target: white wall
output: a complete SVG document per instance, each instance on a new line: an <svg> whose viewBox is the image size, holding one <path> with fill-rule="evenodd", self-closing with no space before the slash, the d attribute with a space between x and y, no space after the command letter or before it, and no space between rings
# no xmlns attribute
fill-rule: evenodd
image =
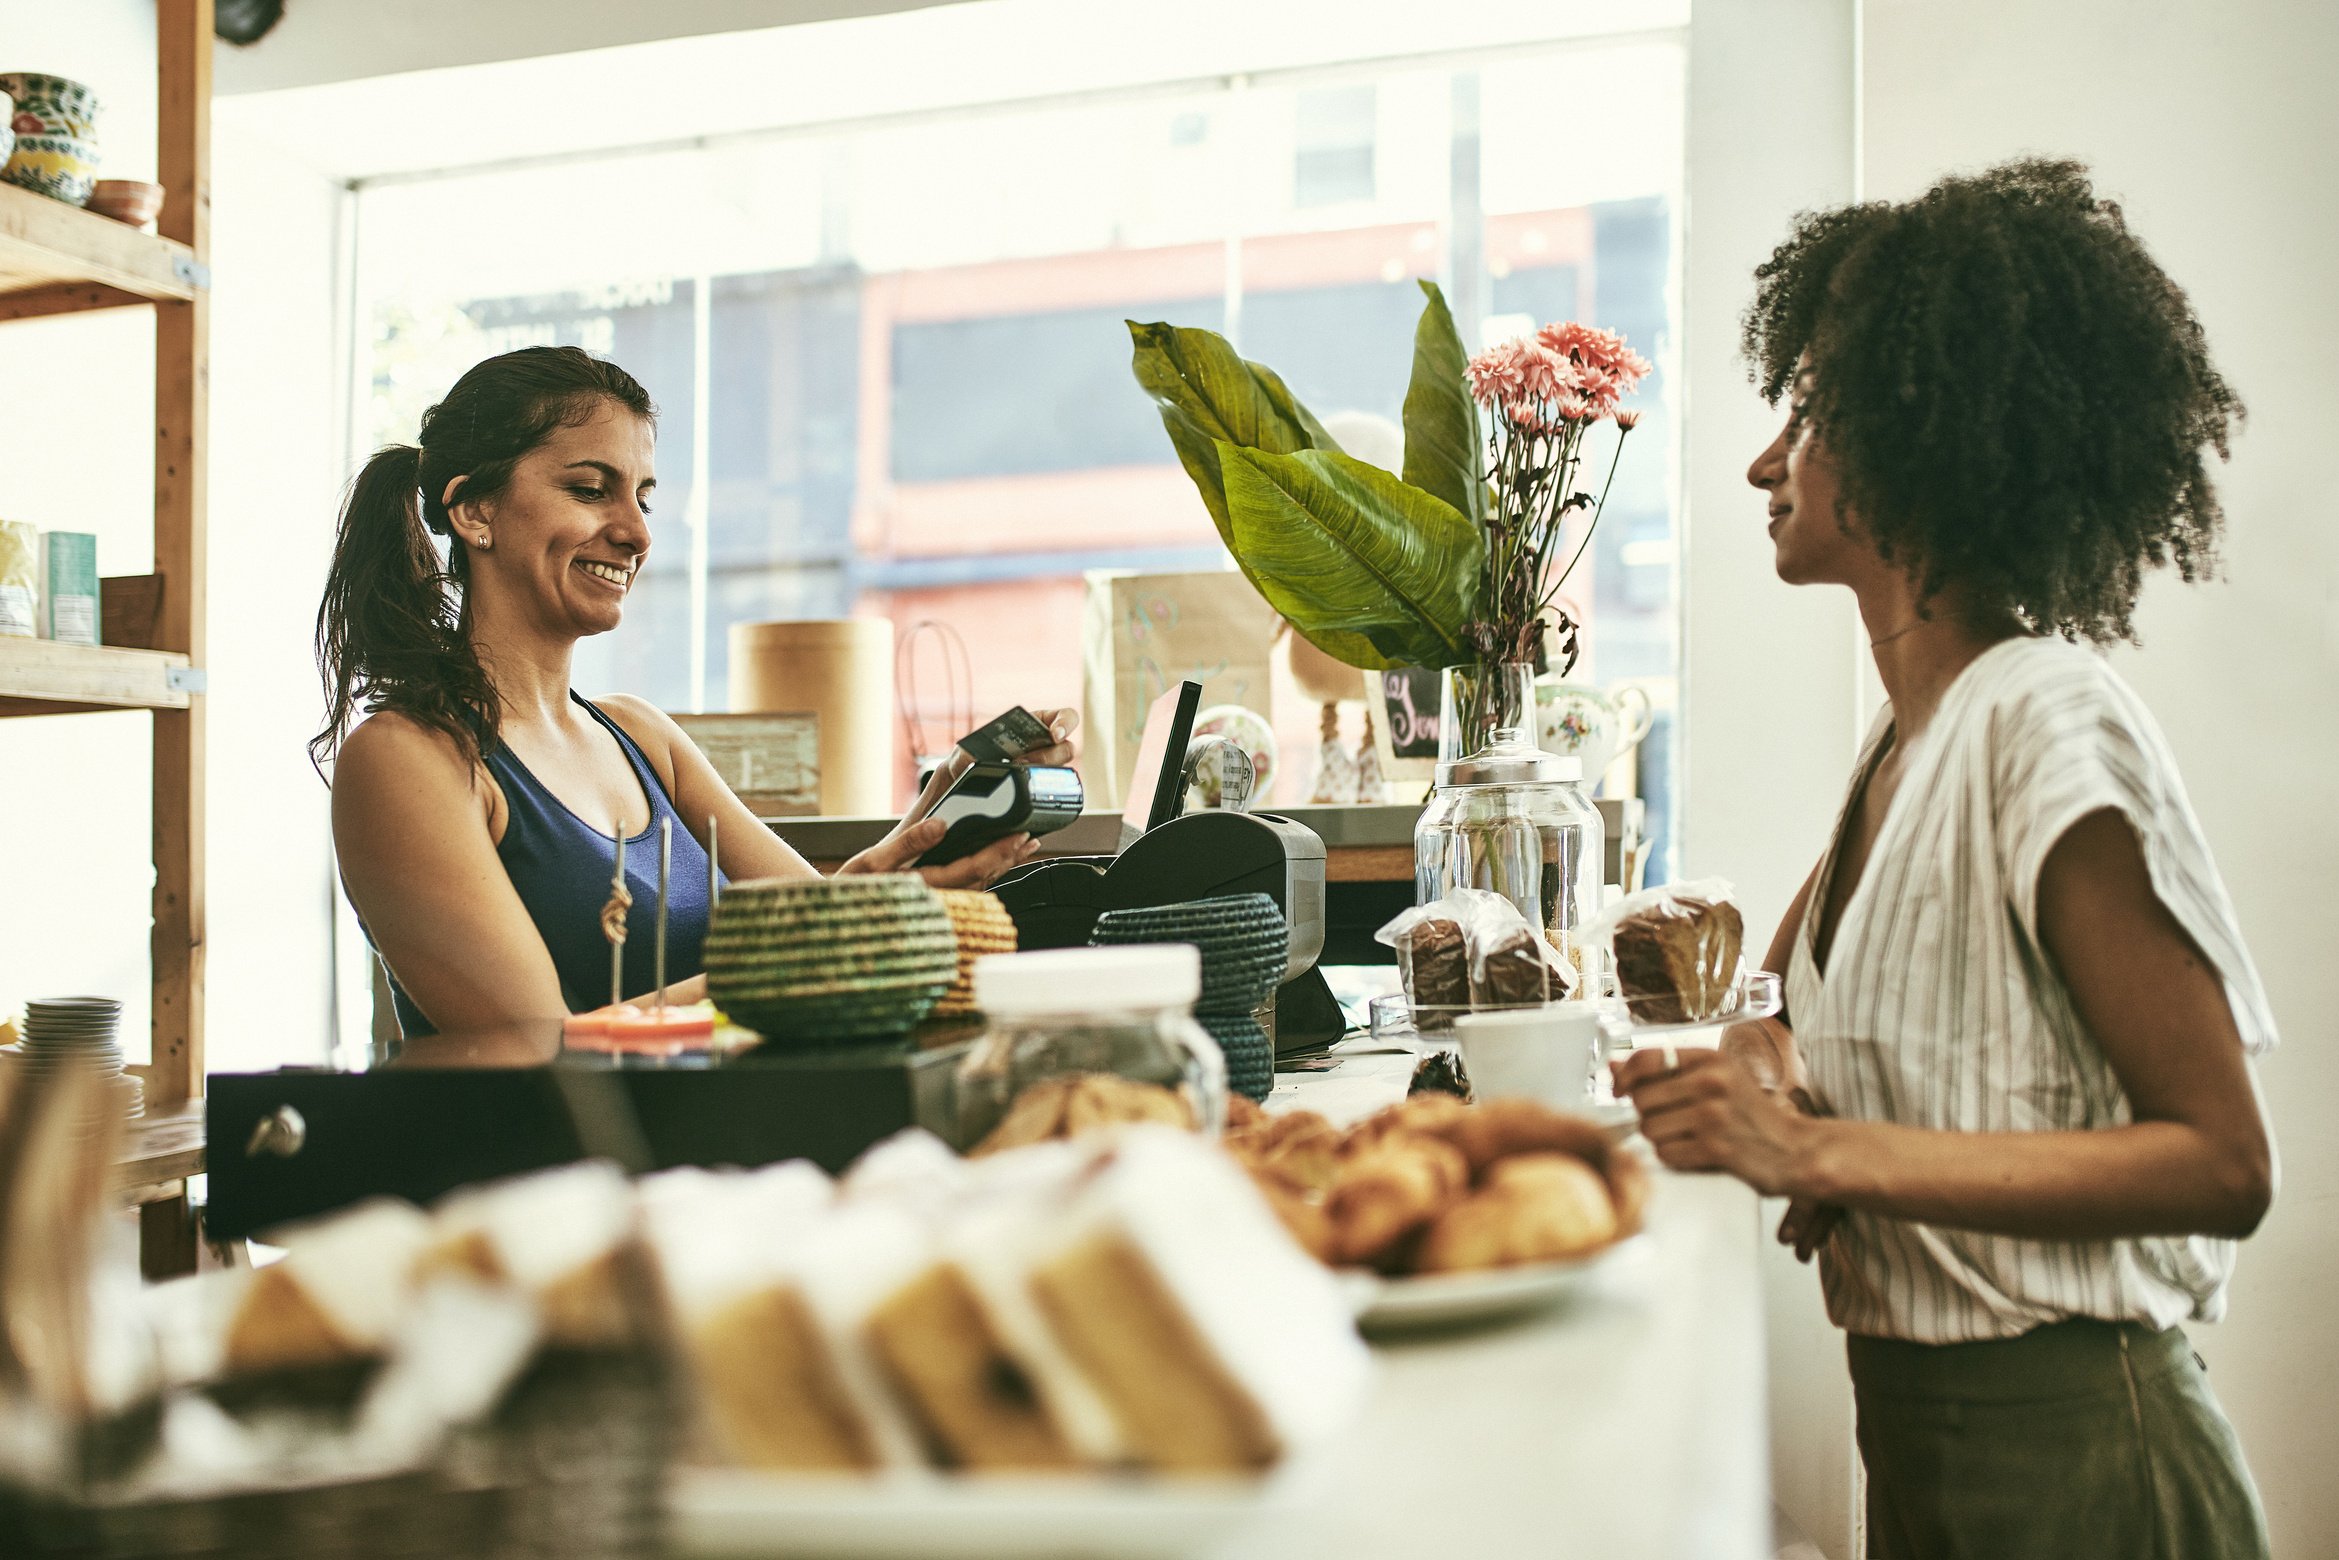
<svg viewBox="0 0 2339 1560"><path fill-rule="evenodd" d="M210 724L207 1029L214 1071L321 1058L329 1035L330 970L325 792L300 751L320 706L306 647L330 536L339 454L331 184L284 149L239 131L224 104L215 133L211 406ZM135 1058L146 1051L150 906L149 716L129 713L0 721L0 1011L35 995L94 990L126 999L125 1045ZM0 327L0 381L17 388L0 428L0 515L99 533L101 573L139 573L151 568L153 329L149 312L126 310ZM154 9L150 0L90 0L71 8L17 8L7 32L11 60L90 82L106 105L100 136L107 175L151 178L155 167Z"/></svg>
<svg viewBox="0 0 2339 1560"><path fill-rule="evenodd" d="M1864 57L1866 181L1870 194L1898 199L1950 168L1973 168L2026 150L2078 155L2193 300L2220 365L2253 412L2222 481L2231 522L2226 582L2191 589L2164 577L2146 591L2141 650L2116 658L2168 732L2270 993L2286 1044L2261 1070L2282 1150L2283 1188L2271 1218L2243 1252L2227 1323L2192 1331L2262 1484L2280 1556L2339 1555L2339 1356L2323 1327L2339 1285L2339 1152L2330 1123L2339 1094L2339 1057L2326 1041L2339 993L2328 893L2339 878L2339 819L2332 778L2339 760L2339 498L2330 430L2339 424L2339 267L2339 95L2339 8L2274 0L2066 0L2052 7L2011 0L1868 0Z"/></svg>
<svg viewBox="0 0 2339 1560"><path fill-rule="evenodd" d="M1684 350L1688 402L1685 431L1683 871L1732 878L1744 903L1750 938L1764 943L1824 845L1856 747L1856 617L1847 593L1790 590L1774 577L1762 498L1744 482L1745 467L1776 432L1777 416L1752 389L1738 351L1738 316L1751 294L1751 272L1783 236L1795 210L1844 203L1856 194L1854 0L1697 0L1691 18ZM1851 1402L1840 1337L1827 1321L1811 1272L1767 1239L1781 1208L1765 1206L1763 1248L1774 1497L1789 1519L1837 1560L1853 1546Z"/></svg>
<svg viewBox="0 0 2339 1560"><path fill-rule="evenodd" d="M234 1071L323 1059L331 1040L333 894L327 788L308 762L303 745L320 723L322 702L309 645L333 537L347 396L345 328L337 297L334 241L341 188L287 147L245 127L233 100L215 105L210 523L211 529L208 1054L212 1071Z"/></svg>

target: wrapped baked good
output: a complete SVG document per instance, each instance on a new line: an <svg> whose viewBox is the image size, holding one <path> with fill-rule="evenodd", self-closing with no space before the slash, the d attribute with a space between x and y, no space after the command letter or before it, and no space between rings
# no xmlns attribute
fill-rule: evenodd
<svg viewBox="0 0 2339 1560"><path fill-rule="evenodd" d="M1726 881L1715 879L1661 887L1626 897L1611 908L1590 928L1589 939L1607 943L1613 955L1620 991L1634 1022L1647 1025L1700 1023L1724 1017L1738 1005L1743 971L1743 920Z"/></svg>
<svg viewBox="0 0 2339 1560"><path fill-rule="evenodd" d="M1421 919L1396 938L1397 961L1407 998L1421 1029L1450 1027L1451 1015L1437 1010L1468 1007L1469 999L1467 953L1462 925L1456 920L1438 914Z"/></svg>
<svg viewBox="0 0 2339 1560"><path fill-rule="evenodd" d="M1364 1396L1371 1366L1337 1283L1301 1250L1252 1183L1216 1146L1192 1134L1141 1124L1127 1129L1082 1186L1069 1214L1025 1268L1027 1288L1068 1357L1106 1399L1137 1465L1164 1471L1222 1473L1261 1468L1327 1438L1349 1419Z"/></svg>
<svg viewBox="0 0 2339 1560"><path fill-rule="evenodd" d="M1569 996L1577 979L1572 965L1554 954L1536 927L1503 895L1480 889L1456 889L1441 899L1399 914L1376 934L1377 940L1393 948L1416 1029L1424 1035L1447 1032L1456 1013L1474 1007L1530 1005Z"/></svg>
<svg viewBox="0 0 2339 1560"><path fill-rule="evenodd" d="M1480 1008L1532 1005L1565 997L1573 987L1573 970L1556 959L1546 941L1521 919L1517 925L1486 936L1471 948L1471 1006Z"/></svg>

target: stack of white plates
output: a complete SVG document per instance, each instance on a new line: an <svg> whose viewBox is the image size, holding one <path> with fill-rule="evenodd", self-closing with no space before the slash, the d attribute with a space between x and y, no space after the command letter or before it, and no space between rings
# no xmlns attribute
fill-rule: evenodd
<svg viewBox="0 0 2339 1560"><path fill-rule="evenodd" d="M124 1060L117 1040L122 1003L110 998L81 996L30 1000L26 1005L20 1065L35 1077L73 1068L85 1068L114 1080L126 1101L128 1114L137 1114L143 1109L142 1084L124 1073Z"/></svg>

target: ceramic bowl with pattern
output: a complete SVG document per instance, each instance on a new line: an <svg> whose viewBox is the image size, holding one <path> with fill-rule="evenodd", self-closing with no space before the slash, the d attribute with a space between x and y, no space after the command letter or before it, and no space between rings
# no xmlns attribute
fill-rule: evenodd
<svg viewBox="0 0 2339 1560"><path fill-rule="evenodd" d="M1 180L78 207L87 200L96 181L97 149L94 141L64 136L19 133L5 168L0 170Z"/></svg>
<svg viewBox="0 0 2339 1560"><path fill-rule="evenodd" d="M20 134L42 134L94 140L101 108L96 94L89 86L66 78L34 72L0 73L0 92L12 98L11 125Z"/></svg>

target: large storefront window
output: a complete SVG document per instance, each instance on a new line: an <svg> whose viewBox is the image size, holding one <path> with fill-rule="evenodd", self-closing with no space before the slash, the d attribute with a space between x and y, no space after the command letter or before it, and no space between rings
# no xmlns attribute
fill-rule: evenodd
<svg viewBox="0 0 2339 1560"><path fill-rule="evenodd" d="M977 716L1012 702L1078 704L1084 570L1212 570L1225 562L1214 531L1129 370L1128 318L1213 327L1280 372L1317 412L1400 413L1421 277L1443 282L1473 347L1550 318L1577 317L1624 331L1659 367L1642 398L1649 417L1567 598L1589 627L1583 677L1643 682L1662 713L1639 770L1663 869L1670 830L1677 636L1675 374L1683 50L1677 34L1558 40L1523 33L1508 45L1450 57L1428 18L1412 55L1105 94L1069 79L1058 97L728 138L719 144L415 177L363 187L357 224L360 355L370 367L369 436L409 439L423 407L473 361L527 342L578 343L633 370L661 406L657 542L622 631L580 648L579 687L627 689L679 710L724 706L733 621L861 613L949 624L971 651ZM1286 752L1312 753L1318 713L1295 698L1276 714ZM1572 110L1588 81L1634 108L1628 115ZM1021 26L1019 0L996 0L999 27ZM1284 801L1306 780L1297 761L1284 765Z"/></svg>

